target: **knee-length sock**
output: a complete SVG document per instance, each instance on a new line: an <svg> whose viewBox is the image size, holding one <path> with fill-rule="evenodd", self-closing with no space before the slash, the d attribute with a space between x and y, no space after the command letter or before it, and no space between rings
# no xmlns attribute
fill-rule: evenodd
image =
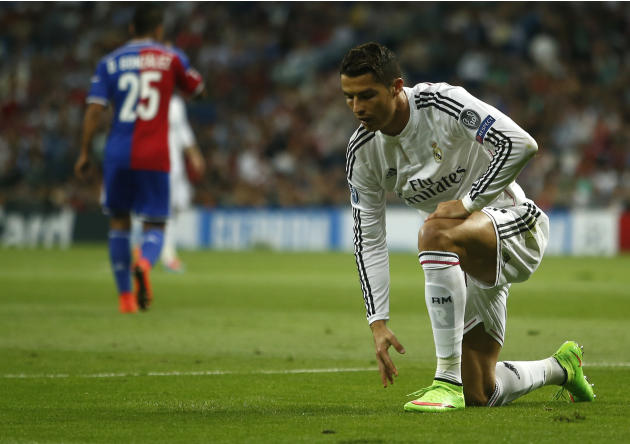
<svg viewBox="0 0 630 444"><path fill-rule="evenodd" d="M110 262L116 284L119 294L131 292L131 269L130 232L127 230L117 230L111 229L109 232L108 243Z"/></svg>
<svg viewBox="0 0 630 444"><path fill-rule="evenodd" d="M464 274L459 264L459 258L457 254L443 251L424 251L419 254L419 260L425 275L425 300L431 321L437 359L437 367L434 379L444 380L458 384L462 384L461 373L462 339L463 333L466 292Z"/></svg>

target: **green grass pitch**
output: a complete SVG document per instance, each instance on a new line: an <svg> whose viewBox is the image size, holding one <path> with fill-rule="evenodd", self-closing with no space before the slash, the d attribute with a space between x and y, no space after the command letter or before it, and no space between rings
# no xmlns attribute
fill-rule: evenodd
<svg viewBox="0 0 630 444"><path fill-rule="evenodd" d="M117 314L117 299L104 245L58 250L0 250L0 443L298 443L465 443L630 442L628 388L630 381L630 257L600 258L546 258L532 280L512 286L504 359L527 360L549 357L565 339L574 339L585 346L585 372L596 385L597 400L587 405L551 401L554 387L545 387L503 408L472 408L448 414L410 414L402 411L407 394L430 383L436 361L423 296L423 277L414 254L394 254L391 258L392 288L390 325L408 352L394 357L401 374L391 388L383 389L378 376L353 257L351 253L183 252L188 271L178 276L156 269L152 276L156 299L150 312L133 315Z"/></svg>

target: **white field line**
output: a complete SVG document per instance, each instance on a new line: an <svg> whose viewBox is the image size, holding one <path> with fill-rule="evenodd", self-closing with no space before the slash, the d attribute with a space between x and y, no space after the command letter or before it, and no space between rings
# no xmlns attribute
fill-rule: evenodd
<svg viewBox="0 0 630 444"><path fill-rule="evenodd" d="M96 379L103 378L153 377L190 376L211 376L234 375L279 375L302 374L337 373L345 373L377 371L377 367L362 367L360 368L321 368L299 369L262 370L244 371L222 370L194 371L183 371L145 372L147 373L135 372L103 373L83 374L72 375L63 373L51 374L4 374L0 375L0 379L53 379L76 378ZM630 368L630 362L596 362L592 363L585 363L584 366L591 368Z"/></svg>
<svg viewBox="0 0 630 444"><path fill-rule="evenodd" d="M362 368L323 368L301 369L267 370L242 371L222 370L194 371L182 371L148 372L144 373L138 372L102 373L72 375L63 373L55 374L6 374L0 375L0 379L36 379L41 378L46 379L81 378L115 378L138 377L146 376L151 377L178 376L210 376L233 375L267 375L300 374L335 373L345 373L358 372L377 371L377 367L366 367Z"/></svg>

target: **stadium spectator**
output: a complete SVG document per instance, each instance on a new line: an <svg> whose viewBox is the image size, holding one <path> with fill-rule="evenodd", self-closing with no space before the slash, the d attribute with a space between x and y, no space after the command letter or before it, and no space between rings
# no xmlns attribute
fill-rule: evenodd
<svg viewBox="0 0 630 444"><path fill-rule="evenodd" d="M518 179L527 193L545 210L572 207L630 208L630 152L628 148L630 112L630 66L629 62L630 2L522 3L408 3L394 12L388 3L251 2L195 3L168 3L165 26L169 39L185 50L208 83L208 98L188 108L193 129L208 163L207 175L196 187L195 204L207 206L261 205L265 206L346 205L345 179L330 173L343 166L346 140L353 130L341 100L333 93L337 80L336 61L353 45L366 40L381 40L399 54L405 77L461 84L476 96L510 115L536 137L542 149ZM54 188L54 205L70 205L79 209L98 207L97 193L78 187L64 159L76 158L77 135L92 68L101 56L123 43L133 8L129 3L105 2L52 3L14 2L0 5L0 153L0 203L45 202ZM251 134L261 136L256 145L257 158L267 172L266 185L252 192L246 176L238 177L239 166L252 154ZM44 155L44 174L35 181L27 179L32 150ZM90 186L98 190L97 175Z"/></svg>

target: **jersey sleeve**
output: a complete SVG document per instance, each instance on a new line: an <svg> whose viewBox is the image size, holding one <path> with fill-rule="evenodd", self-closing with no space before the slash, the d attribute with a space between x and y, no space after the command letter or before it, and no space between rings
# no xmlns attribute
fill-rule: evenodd
<svg viewBox="0 0 630 444"><path fill-rule="evenodd" d="M357 132L348 146L348 158L347 177L349 185L353 219L353 238L355 259L361 288L363 295L367 319L370 324L377 320L389 320L389 259L386 242L385 197L385 192L377 183L367 164L357 160L357 151L360 147L362 138L357 141ZM364 137L369 140L370 135Z"/></svg>
<svg viewBox="0 0 630 444"><path fill-rule="evenodd" d="M194 134L188 122L185 103L181 97L177 96L172 96L169 111L169 130L177 141L176 145L182 150L196 144Z"/></svg>
<svg viewBox="0 0 630 444"><path fill-rule="evenodd" d="M470 190L462 200L464 207L470 212L479 210L491 202L509 185L513 182L528 162L536 154L538 147L536 141L510 118L495 108L474 97L462 88L454 88L453 98L462 104L463 108L453 130L469 141L483 145L492 155L491 161L487 169L481 173L472 185Z"/></svg>
<svg viewBox="0 0 630 444"><path fill-rule="evenodd" d="M109 102L109 95L107 79L108 75L105 60L101 60L97 66L96 70L91 79L91 84L86 101L88 103L97 103L106 106Z"/></svg>
<svg viewBox="0 0 630 444"><path fill-rule="evenodd" d="M185 106L184 105L182 115L182 119L180 123L180 137L184 148L188 148L197 144L194 135L187 118Z"/></svg>
<svg viewBox="0 0 630 444"><path fill-rule="evenodd" d="M180 51L175 51L175 56L173 62L173 66L176 84L185 94L195 95L202 91L203 87L203 81L201 76L195 69L191 67L187 57Z"/></svg>

